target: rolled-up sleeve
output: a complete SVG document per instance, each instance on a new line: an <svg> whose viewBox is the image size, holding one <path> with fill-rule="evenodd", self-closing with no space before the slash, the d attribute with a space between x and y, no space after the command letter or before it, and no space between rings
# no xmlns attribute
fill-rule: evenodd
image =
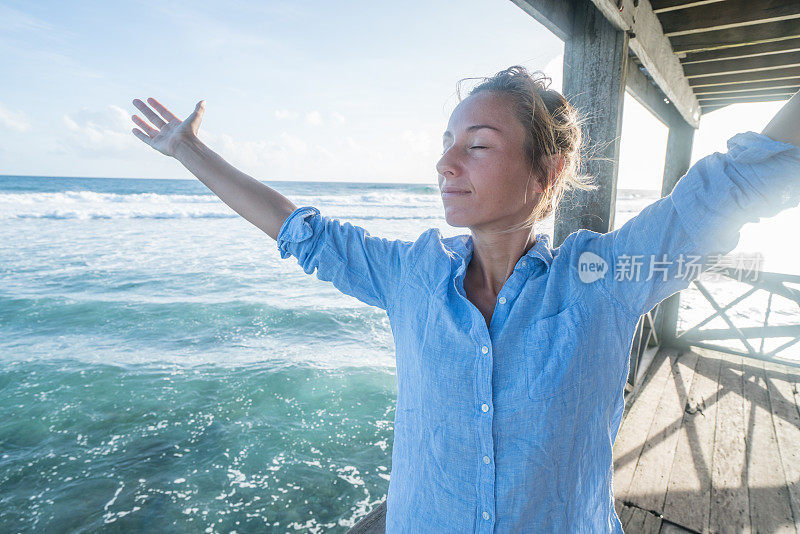
<svg viewBox="0 0 800 534"><path fill-rule="evenodd" d="M288 216L280 228L276 241L282 260L294 255L306 274L316 273L318 279L331 282L338 290L365 303L388 311L392 309L413 249L414 241L394 240L372 236L364 228L329 217L323 216L317 208L312 206L304 206L298 208Z"/></svg>
<svg viewBox="0 0 800 534"><path fill-rule="evenodd" d="M737 246L742 226L800 204L800 147L775 140L752 131L735 134L727 141L727 153L716 152L697 161L677 183L671 193L649 205L618 229L604 234L583 229L578 231L574 242L578 275L593 262L607 264L607 273L593 281L590 275L586 280L607 293L634 315L644 314L665 298L687 287L699 274L712 266L717 255L726 254ZM637 257L641 271L636 273Z"/></svg>

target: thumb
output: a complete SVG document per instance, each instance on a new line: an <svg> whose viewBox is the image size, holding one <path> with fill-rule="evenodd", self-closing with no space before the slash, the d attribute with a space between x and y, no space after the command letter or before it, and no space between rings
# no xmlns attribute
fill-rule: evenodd
<svg viewBox="0 0 800 534"><path fill-rule="evenodd" d="M205 100L200 100L197 104L195 109L191 115L187 119L193 131L196 133L198 129L204 113L205 107Z"/></svg>

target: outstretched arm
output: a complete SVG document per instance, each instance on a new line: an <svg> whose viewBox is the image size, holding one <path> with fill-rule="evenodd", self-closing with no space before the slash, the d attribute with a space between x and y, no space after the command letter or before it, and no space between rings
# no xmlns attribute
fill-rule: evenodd
<svg viewBox="0 0 800 534"><path fill-rule="evenodd" d="M727 153L715 152L697 161L677 183L671 193L649 205L618 229L604 234L582 229L575 232L571 242L574 265L581 279L606 295L633 316L644 314L666 297L689 286L690 282L713 265L720 255L732 251L738 243L742 226L800 204L800 132L792 125L800 122L800 98L796 93L761 134L751 131L736 134L727 141Z"/></svg>
<svg viewBox="0 0 800 534"><path fill-rule="evenodd" d="M388 311L392 309L415 250L426 243L422 238L415 241L393 240L372 236L363 228L325 216L314 206L297 207L288 199L276 191L233 167L199 140L197 134L205 110L204 101L198 102L193 113L182 121L151 97L148 101L160 116L137 98L132 102L151 121L152 126L135 115L131 118L142 130L132 129L137 137L156 150L177 159L224 202L248 221L275 239L282 259L293 254L306 273L311 274L316 270L318 279L332 282L337 289L366 303ZM432 228L425 235L431 236Z"/></svg>
<svg viewBox="0 0 800 534"><path fill-rule="evenodd" d="M790 99L779 111L767 125L761 133L769 137L774 140L789 143L800 146L800 90L790 98Z"/></svg>
<svg viewBox="0 0 800 534"><path fill-rule="evenodd" d="M185 139L176 149L176 158L226 204L244 218L276 240L281 226L288 216L297 208L289 199L270 187L235 168L198 139L198 137Z"/></svg>
<svg viewBox="0 0 800 534"><path fill-rule="evenodd" d="M148 102L158 114L139 99L134 99L133 104L150 120L152 126L135 115L131 118L141 129L131 130L137 137L156 150L179 161L226 204L248 221L275 239L284 221L297 207L287 198L268 186L235 168L199 140L197 134L205 109L205 101L198 102L194 111L183 122L156 100L149 97Z"/></svg>

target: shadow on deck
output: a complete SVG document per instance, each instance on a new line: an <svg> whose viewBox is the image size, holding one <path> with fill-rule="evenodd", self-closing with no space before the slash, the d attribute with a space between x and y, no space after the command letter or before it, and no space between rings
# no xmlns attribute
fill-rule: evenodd
<svg viewBox="0 0 800 534"><path fill-rule="evenodd" d="M670 348L660 348L633 398L627 400L623 423L614 445L614 472L615 505L626 532L800 532L800 416L798 387L800 369L694 347L684 352Z"/></svg>

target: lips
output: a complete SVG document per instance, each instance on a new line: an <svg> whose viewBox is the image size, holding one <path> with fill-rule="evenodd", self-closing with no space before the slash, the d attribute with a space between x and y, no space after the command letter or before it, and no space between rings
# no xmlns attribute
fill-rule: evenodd
<svg viewBox="0 0 800 534"><path fill-rule="evenodd" d="M442 190L442 196L457 196L471 193L467 190L460 189L450 186L445 186Z"/></svg>

